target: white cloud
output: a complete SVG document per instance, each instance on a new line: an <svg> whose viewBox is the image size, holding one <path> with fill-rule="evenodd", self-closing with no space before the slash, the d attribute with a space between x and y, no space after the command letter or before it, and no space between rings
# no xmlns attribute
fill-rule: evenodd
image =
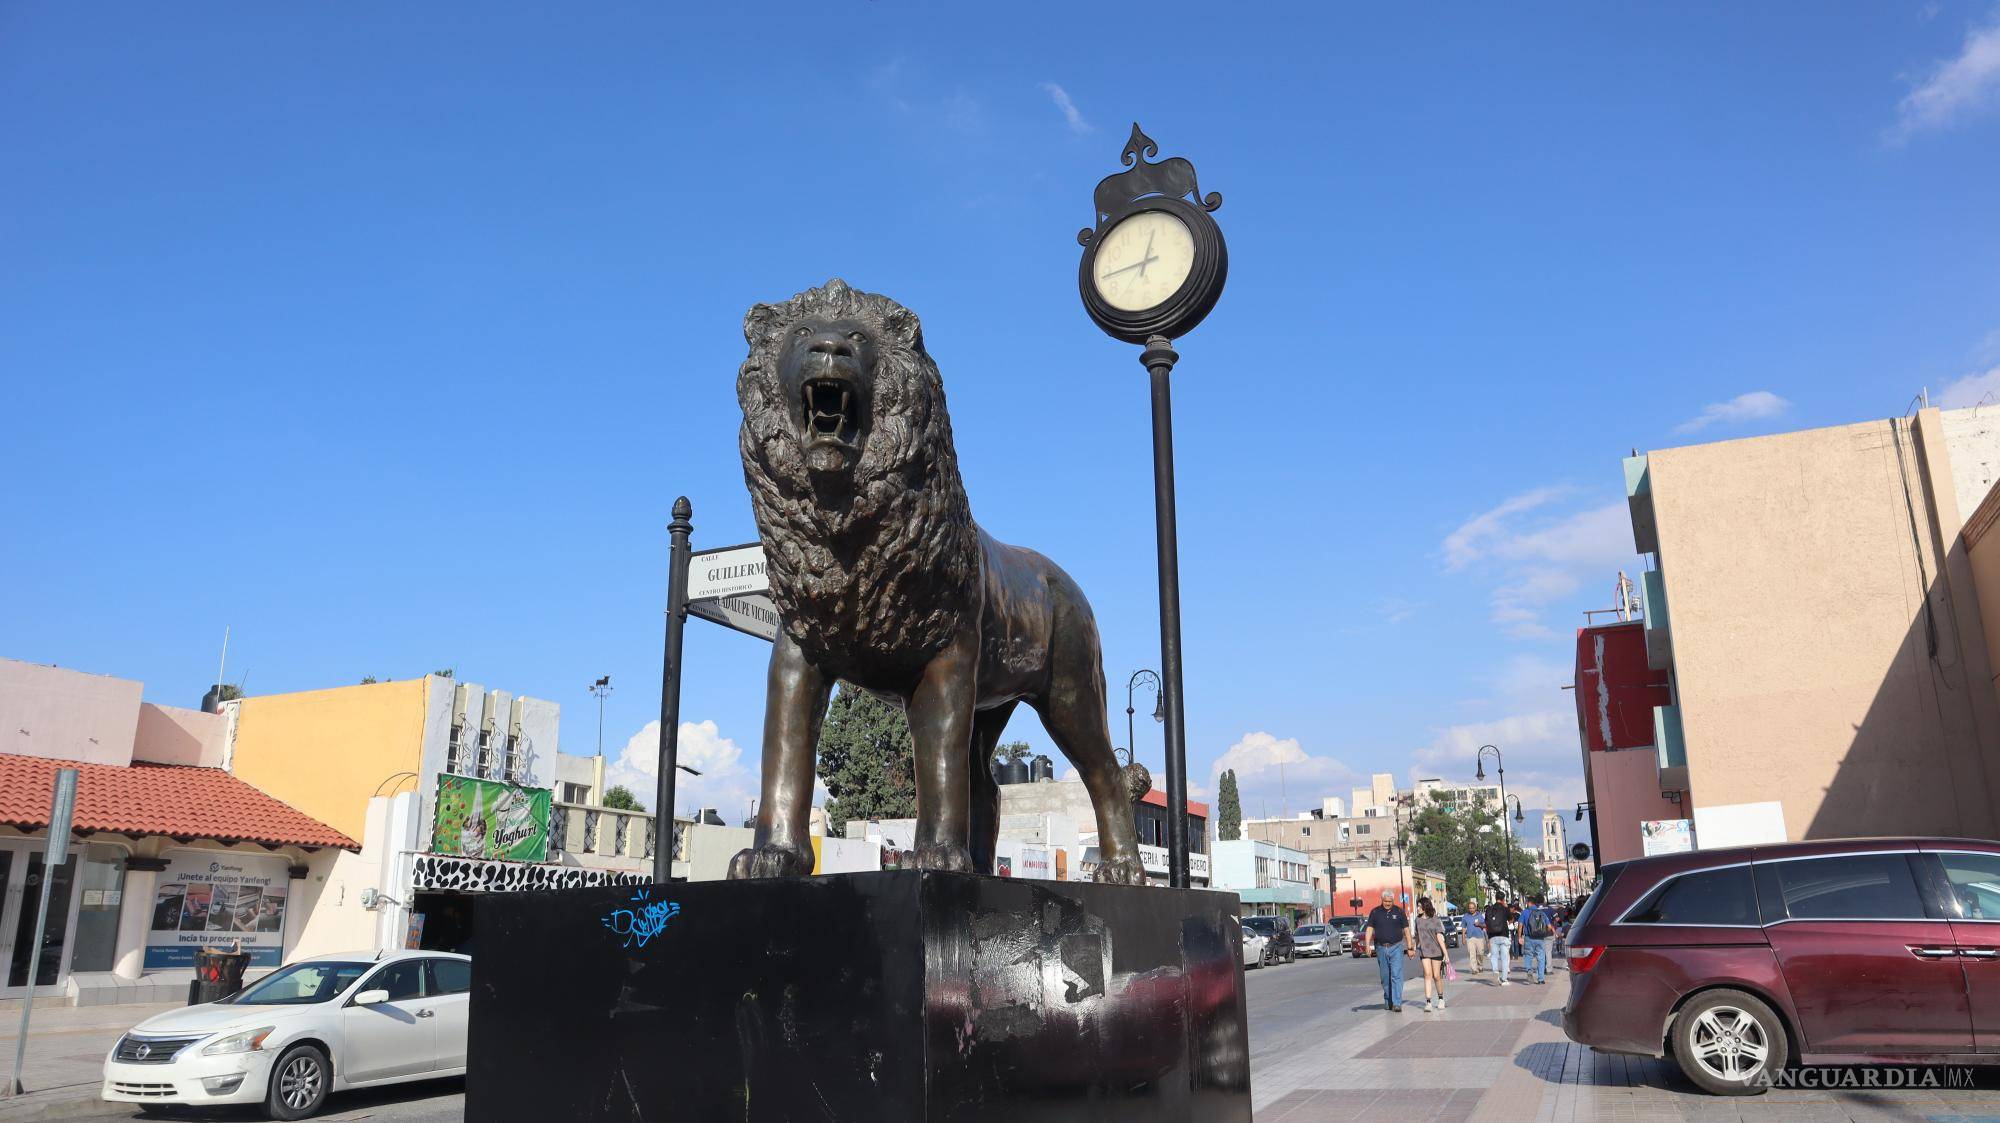
<svg viewBox="0 0 2000 1123"><path fill-rule="evenodd" d="M1494 583L1489 596L1490 619L1518 638L1547 638L1556 634L1542 617L1551 604L1576 592L1589 579L1602 579L1609 586L1609 575L1633 556L1628 508L1622 501L1556 515L1550 508L1575 493L1571 487L1543 487L1512 497L1461 524L1442 541L1446 571L1467 571L1484 562L1483 572Z"/></svg>
<svg viewBox="0 0 2000 1123"><path fill-rule="evenodd" d="M1959 54L1936 65L1928 76L1904 97L1898 107L1898 124L1892 136L1899 139L1924 130L1949 128L1960 116L1988 107L2000 99L2000 17L1983 26L1971 28Z"/></svg>
<svg viewBox="0 0 2000 1123"><path fill-rule="evenodd" d="M750 801L758 794L755 779L741 763L742 749L732 740L721 735L715 720L681 723L678 744L678 761L702 772L699 777L680 772L676 780L676 804L681 812L700 807L716 807L725 822L738 823L749 813ZM657 787L660 724L657 719L647 723L629 739L617 756L606 761L606 786L627 785L648 808L653 804ZM815 788L822 800L824 792Z"/></svg>
<svg viewBox="0 0 2000 1123"><path fill-rule="evenodd" d="M1050 98L1063 117L1071 131L1079 136L1092 132L1092 127L1083 117L1066 90L1059 84L1052 82L1043 82L1040 87Z"/></svg>
<svg viewBox="0 0 2000 1123"><path fill-rule="evenodd" d="M1675 427L1674 433L1695 433L1716 424L1728 425L1777 417L1791 406L1789 401L1769 391L1759 390L1745 393L1726 401L1707 405L1699 415Z"/></svg>
<svg viewBox="0 0 2000 1123"><path fill-rule="evenodd" d="M1953 409L2000 402L2000 366L1996 366L1984 372L1968 375L1944 387L1934 399L1934 403L1938 408Z"/></svg>
<svg viewBox="0 0 2000 1123"><path fill-rule="evenodd" d="M1519 798L1530 824L1538 822L1541 809L1571 810L1585 798L1581 773L1581 748L1574 709L1544 709L1518 712L1487 720L1436 729L1432 742L1414 752L1412 776L1434 776L1457 782L1470 781L1476 773L1480 746L1491 744L1500 748L1507 771L1505 781L1508 796ZM1490 753L1486 762L1488 782L1498 782ZM1558 681L1546 684L1551 694L1561 685Z"/></svg>
<svg viewBox="0 0 2000 1123"><path fill-rule="evenodd" d="M1336 758L1307 754L1296 738L1278 738L1267 731L1248 732L1214 761L1210 770L1210 783L1201 787L1204 792L1217 789L1222 771L1235 770L1244 817L1251 818L1317 808L1323 795L1346 796L1351 788L1365 784L1364 775Z"/></svg>

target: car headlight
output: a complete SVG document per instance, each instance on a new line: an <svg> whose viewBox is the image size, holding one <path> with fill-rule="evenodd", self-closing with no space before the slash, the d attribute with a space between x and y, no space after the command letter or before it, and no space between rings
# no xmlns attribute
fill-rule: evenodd
<svg viewBox="0 0 2000 1123"><path fill-rule="evenodd" d="M266 1038L274 1032L275 1026L266 1026L235 1033L212 1042L202 1050L203 1055L211 1056L244 1053L260 1049Z"/></svg>

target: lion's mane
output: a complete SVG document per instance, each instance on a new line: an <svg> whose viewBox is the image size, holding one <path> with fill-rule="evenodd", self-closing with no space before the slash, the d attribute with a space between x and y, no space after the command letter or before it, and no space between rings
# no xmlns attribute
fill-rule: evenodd
<svg viewBox="0 0 2000 1123"><path fill-rule="evenodd" d="M978 536L957 466L940 373L925 349L916 315L887 297L857 291L837 279L778 304L753 306L743 324L750 354L739 369L737 391L744 418L738 440L772 592L786 631L816 665L864 680L869 666L918 664L943 646L977 602ZM816 487L804 463L794 409L779 387L780 342L795 323L808 317L856 319L878 328L877 358L870 385L870 433L845 487Z"/></svg>

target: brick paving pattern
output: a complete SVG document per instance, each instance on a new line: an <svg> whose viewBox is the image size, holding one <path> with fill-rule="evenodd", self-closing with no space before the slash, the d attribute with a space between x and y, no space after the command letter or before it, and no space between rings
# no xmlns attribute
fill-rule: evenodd
<svg viewBox="0 0 2000 1123"><path fill-rule="evenodd" d="M1422 1120L1531 1120L1537 1123L1668 1120L1924 1120L1933 1123L2000 1123L2000 1089L1780 1089L1755 1097L1713 1097L1698 1091L1671 1061L1600 1053L1568 1041L1560 1027L1560 1011L1569 991L1566 972L1554 971L1547 985L1496 986L1490 974L1463 978L1446 989L1452 1004L1443 1011L1425 1013L1419 983L1409 989L1400 1015L1369 1003L1329 1013L1325 1031L1310 1043L1258 1061L1252 1099L1259 1123L1326 1123L1369 1119Z"/></svg>

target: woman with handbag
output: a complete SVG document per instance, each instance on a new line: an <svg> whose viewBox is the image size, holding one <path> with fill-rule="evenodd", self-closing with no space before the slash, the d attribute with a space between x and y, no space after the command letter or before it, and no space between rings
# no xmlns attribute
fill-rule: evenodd
<svg viewBox="0 0 2000 1123"><path fill-rule="evenodd" d="M1445 1005L1444 982L1448 963L1446 955L1447 948L1443 920L1437 916L1432 900L1426 896L1417 900L1418 915L1414 922L1415 941L1423 971L1426 1003L1424 1008L1426 1012L1443 1009Z"/></svg>

